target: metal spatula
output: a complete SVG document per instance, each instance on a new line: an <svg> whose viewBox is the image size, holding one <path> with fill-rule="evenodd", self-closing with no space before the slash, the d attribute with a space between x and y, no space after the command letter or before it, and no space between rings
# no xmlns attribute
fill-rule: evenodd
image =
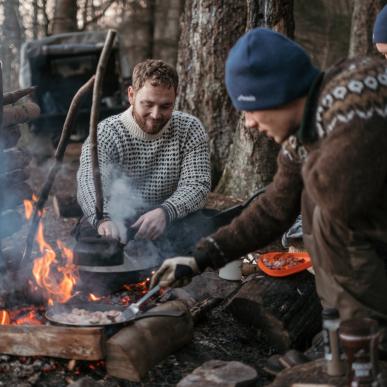
<svg viewBox="0 0 387 387"><path fill-rule="evenodd" d="M160 291L160 285L157 285L148 292L139 300L135 303L132 304L122 312L124 319L130 319L132 318L140 312L140 307L149 299Z"/></svg>

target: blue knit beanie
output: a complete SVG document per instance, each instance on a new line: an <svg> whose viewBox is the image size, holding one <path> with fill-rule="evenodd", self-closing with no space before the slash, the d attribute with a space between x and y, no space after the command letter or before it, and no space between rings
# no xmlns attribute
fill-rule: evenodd
<svg viewBox="0 0 387 387"><path fill-rule="evenodd" d="M374 24L373 37L373 42L374 44L379 43L387 43L387 4L378 14Z"/></svg>
<svg viewBox="0 0 387 387"><path fill-rule="evenodd" d="M257 28L248 32L240 38L231 50L226 62L225 79L227 90L234 106L239 110L246 111L263 110L278 107L307 94L314 80L320 71L312 65L309 57L302 47L283 35L268 29Z"/></svg>

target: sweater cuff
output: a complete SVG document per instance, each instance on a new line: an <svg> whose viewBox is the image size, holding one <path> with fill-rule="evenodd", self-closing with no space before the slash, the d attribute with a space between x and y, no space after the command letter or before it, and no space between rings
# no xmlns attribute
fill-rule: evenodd
<svg viewBox="0 0 387 387"><path fill-rule="evenodd" d="M201 272L205 270L208 267L215 269L223 267L228 261L223 251L215 240L211 236L200 240L197 244L194 250L193 255L199 268Z"/></svg>
<svg viewBox="0 0 387 387"><path fill-rule="evenodd" d="M167 220L168 224L172 222L177 219L178 215L178 214L174 206L169 202L166 201L160 205L160 209L161 207L165 212L167 216Z"/></svg>

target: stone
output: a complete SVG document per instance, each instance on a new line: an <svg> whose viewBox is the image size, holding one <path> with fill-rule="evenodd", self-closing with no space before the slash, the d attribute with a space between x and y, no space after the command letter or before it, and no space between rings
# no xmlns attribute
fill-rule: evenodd
<svg viewBox="0 0 387 387"><path fill-rule="evenodd" d="M257 379L257 373L255 369L238 361L231 361L211 360L204 363L190 374L184 377L177 385L177 387L214 387L218 386L227 387L242 387L255 386Z"/></svg>

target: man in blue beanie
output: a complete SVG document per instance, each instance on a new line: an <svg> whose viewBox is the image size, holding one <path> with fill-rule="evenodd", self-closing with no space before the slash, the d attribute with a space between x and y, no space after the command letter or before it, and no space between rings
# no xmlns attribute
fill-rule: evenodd
<svg viewBox="0 0 387 387"><path fill-rule="evenodd" d="M246 127L265 133L283 146L277 158L278 168L273 181L264 194L259 197L234 221L198 243L193 257L179 257L165 261L153 278L153 283L159 282L163 286L178 286L177 274L183 267L194 274L200 273L207 267L218 268L250 252L263 247L277 238L293 223L301 208L305 246L312 257L317 289L323 308L337 308L342 320L361 317L370 317L379 321L383 327L387 327L387 278L385 268L387 252L387 64L383 59L364 57L343 61L325 73L316 69L303 49L285 36L267 29L258 28L248 32L232 48L226 63L226 84L228 93L235 107L244 113Z"/></svg>
<svg viewBox="0 0 387 387"><path fill-rule="evenodd" d="M375 44L378 51L387 58L387 4L378 14L374 24L373 35L373 43Z"/></svg>

